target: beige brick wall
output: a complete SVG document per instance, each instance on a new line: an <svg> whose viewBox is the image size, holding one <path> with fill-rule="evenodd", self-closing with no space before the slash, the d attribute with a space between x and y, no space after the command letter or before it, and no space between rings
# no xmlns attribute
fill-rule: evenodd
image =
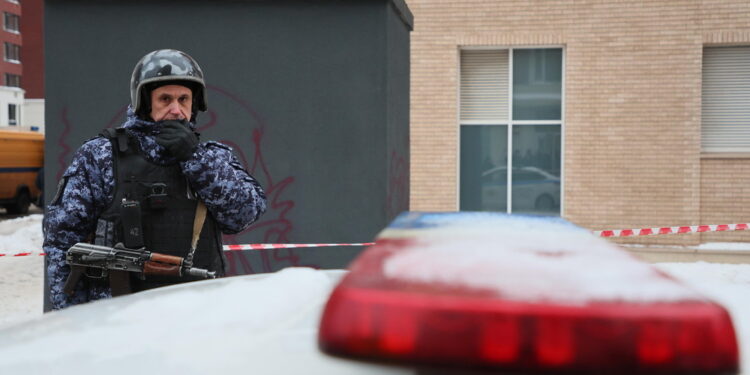
<svg viewBox="0 0 750 375"><path fill-rule="evenodd" d="M740 158L738 159L704 159L701 163L701 221L707 223L745 223L750 222L750 160ZM702 242L750 241L748 237L749 231L739 231L735 232L702 234Z"/></svg>
<svg viewBox="0 0 750 375"><path fill-rule="evenodd" d="M412 35L411 100L411 210L457 210L458 123L458 51L465 46L564 46L565 66L564 171L564 217L589 229L616 229L649 226L711 224L750 220L749 209L739 209L730 203L746 190L750 179L750 159L701 159L700 151L702 50L704 45L750 44L750 2L746 0L653 0L633 1L611 0L550 0L539 1L485 0L406 0L416 19ZM700 235L634 238L622 242L681 245L695 245L701 241ZM750 233L702 236L713 241L750 241Z"/></svg>

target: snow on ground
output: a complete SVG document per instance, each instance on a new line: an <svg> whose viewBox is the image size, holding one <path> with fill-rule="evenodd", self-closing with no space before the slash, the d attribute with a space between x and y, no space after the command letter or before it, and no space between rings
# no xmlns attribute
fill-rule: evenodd
<svg viewBox="0 0 750 375"><path fill-rule="evenodd" d="M6 256L0 257L0 327L9 325L41 315L43 306L43 266L44 260L41 255L16 257ZM43 239L41 226L42 214L37 214L9 220L0 221L0 253L17 253L26 251L41 252Z"/></svg>

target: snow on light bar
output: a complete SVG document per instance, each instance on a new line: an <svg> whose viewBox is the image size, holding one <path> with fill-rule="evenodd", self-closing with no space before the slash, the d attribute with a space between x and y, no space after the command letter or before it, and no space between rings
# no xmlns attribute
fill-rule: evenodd
<svg viewBox="0 0 750 375"><path fill-rule="evenodd" d="M738 373L738 348L728 311L607 241L561 219L485 213L403 213L379 235L376 244L364 251L353 263L348 274L334 290L326 306L319 331L319 344L326 353L402 363L502 369L530 373L552 372L606 374L664 373L717 374Z"/></svg>

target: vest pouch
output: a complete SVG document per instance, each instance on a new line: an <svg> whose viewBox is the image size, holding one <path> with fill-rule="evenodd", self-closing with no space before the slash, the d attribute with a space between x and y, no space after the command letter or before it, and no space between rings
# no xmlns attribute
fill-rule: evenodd
<svg viewBox="0 0 750 375"><path fill-rule="evenodd" d="M155 210L161 210L166 208L168 203L167 185L163 183L154 183L149 186L147 198L147 201L150 209Z"/></svg>
<svg viewBox="0 0 750 375"><path fill-rule="evenodd" d="M139 201L123 199L120 210L122 228L123 240L125 247L132 249L136 249L144 247L143 230L141 220L141 209Z"/></svg>

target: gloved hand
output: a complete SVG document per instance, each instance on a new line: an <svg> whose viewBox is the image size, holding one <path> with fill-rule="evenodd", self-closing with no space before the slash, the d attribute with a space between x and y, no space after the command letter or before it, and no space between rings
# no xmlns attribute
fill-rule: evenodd
<svg viewBox="0 0 750 375"><path fill-rule="evenodd" d="M199 142L197 134L186 124L180 121L174 120L167 120L162 122L162 127L160 132L156 137L156 142L167 150L173 156L180 161L188 160L195 150Z"/></svg>

